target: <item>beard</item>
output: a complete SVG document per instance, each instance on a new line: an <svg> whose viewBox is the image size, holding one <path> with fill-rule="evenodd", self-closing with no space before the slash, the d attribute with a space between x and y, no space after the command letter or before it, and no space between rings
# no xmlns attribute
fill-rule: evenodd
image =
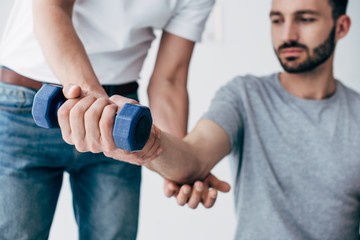
<svg viewBox="0 0 360 240"><path fill-rule="evenodd" d="M336 26L334 26L330 33L328 37L323 43L313 49L313 55L310 55L308 47L295 41L288 43L286 43L279 47L277 51L275 50L277 56L279 60L281 65L286 72L291 73L301 73L308 72L313 70L323 63L328 60L333 53L335 48L335 36ZM296 57L290 57L286 58L286 61L282 61L279 55L281 49L289 48L292 47L297 47L305 49L307 53L307 57L304 61L300 63L295 66L290 66L288 63L296 60Z"/></svg>

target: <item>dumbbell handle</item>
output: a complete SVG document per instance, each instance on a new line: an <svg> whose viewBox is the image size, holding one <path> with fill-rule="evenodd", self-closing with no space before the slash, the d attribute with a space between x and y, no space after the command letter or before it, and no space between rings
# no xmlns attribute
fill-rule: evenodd
<svg viewBox="0 0 360 240"><path fill-rule="evenodd" d="M115 117L113 132L113 135L116 146L121 149L129 151L137 151L142 149L145 145L150 135L152 124L152 119L150 111L148 107L126 103ZM41 127L46 128L55 128L59 127L57 116L57 111L66 100L62 92L62 87L53 85L45 84L37 93L34 98L32 113L36 124Z"/></svg>

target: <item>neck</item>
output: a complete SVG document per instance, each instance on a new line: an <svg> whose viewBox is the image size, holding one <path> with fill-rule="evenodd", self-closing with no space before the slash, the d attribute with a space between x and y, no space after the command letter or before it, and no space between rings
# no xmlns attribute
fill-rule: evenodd
<svg viewBox="0 0 360 240"><path fill-rule="evenodd" d="M301 73L296 73L296 74L285 72L280 73L279 79L284 88L290 93L300 98L307 99L315 100L319 100L328 98L334 94L336 89L336 84L335 80L333 76L333 55L324 63L319 66L315 69L309 72Z"/></svg>

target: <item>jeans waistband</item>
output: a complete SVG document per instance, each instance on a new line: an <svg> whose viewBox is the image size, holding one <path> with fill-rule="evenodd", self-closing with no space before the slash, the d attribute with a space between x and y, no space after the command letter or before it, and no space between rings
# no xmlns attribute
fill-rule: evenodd
<svg viewBox="0 0 360 240"><path fill-rule="evenodd" d="M1 76L0 81L5 83L24 87L29 88L36 90L40 89L44 83L39 81L34 80L21 75L4 66L1 66ZM129 83L118 85L103 85L103 87L109 96L116 94L119 95L124 95L133 94L137 92L138 86L138 82L134 81Z"/></svg>

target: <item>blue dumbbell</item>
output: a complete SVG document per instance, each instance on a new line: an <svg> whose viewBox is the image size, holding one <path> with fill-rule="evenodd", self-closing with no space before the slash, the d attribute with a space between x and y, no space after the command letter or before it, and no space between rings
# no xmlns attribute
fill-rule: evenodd
<svg viewBox="0 0 360 240"><path fill-rule="evenodd" d="M144 147L149 138L152 125L152 119L150 111L148 107L126 103L119 112L116 117L114 122L113 135L116 146L121 149L129 151L139 151ZM53 85L45 84L37 93L35 96L32 110L32 114L36 124L41 127L46 128L55 128L59 127L57 116L57 111L66 100L62 92L62 87Z"/></svg>

